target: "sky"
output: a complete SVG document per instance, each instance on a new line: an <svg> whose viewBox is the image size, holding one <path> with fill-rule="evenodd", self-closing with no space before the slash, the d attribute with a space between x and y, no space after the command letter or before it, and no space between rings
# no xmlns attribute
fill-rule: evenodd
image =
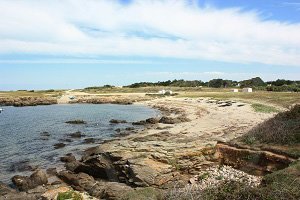
<svg viewBox="0 0 300 200"><path fill-rule="evenodd" d="M161 81L173 79L201 80L205 81L215 78L241 80L259 76L266 81L282 78L296 80L300 80L300 0L155 0L45 0L41 1L31 0L0 0L0 90L34 89L81 88L89 86L98 86L106 84L119 85L125 85L141 81Z"/></svg>

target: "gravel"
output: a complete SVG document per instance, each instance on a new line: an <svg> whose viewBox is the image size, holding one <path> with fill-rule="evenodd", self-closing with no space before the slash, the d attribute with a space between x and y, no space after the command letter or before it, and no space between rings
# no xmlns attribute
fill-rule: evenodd
<svg viewBox="0 0 300 200"><path fill-rule="evenodd" d="M215 166L207 169L203 171L198 175L189 180L192 185L196 185L199 189L204 189L208 187L216 187L222 183L225 182L235 181L243 183L249 186L250 187L256 187L260 185L262 180L262 177L261 177L250 175L242 171L237 170L229 166Z"/></svg>

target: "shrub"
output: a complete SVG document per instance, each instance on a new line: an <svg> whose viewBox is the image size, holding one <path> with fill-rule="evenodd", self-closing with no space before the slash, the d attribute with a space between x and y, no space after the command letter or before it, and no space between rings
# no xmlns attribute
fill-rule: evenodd
<svg viewBox="0 0 300 200"><path fill-rule="evenodd" d="M287 111L279 113L274 117L260 124L249 131L248 133L241 137L242 141L250 143L254 143L256 141L264 143L283 144L300 144L300 105L296 105Z"/></svg>

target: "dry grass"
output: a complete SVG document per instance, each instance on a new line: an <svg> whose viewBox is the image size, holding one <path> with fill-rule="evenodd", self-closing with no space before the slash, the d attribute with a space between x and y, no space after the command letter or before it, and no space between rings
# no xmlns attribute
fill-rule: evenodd
<svg viewBox="0 0 300 200"><path fill-rule="evenodd" d="M255 127L242 137L241 140L250 145L256 143L256 142L261 143L268 143L285 145L296 144L300 144L300 105L296 105L288 111L278 113L275 117L268 120L262 123Z"/></svg>
<svg viewBox="0 0 300 200"><path fill-rule="evenodd" d="M255 103L251 105L256 112L269 113L279 112L279 110L271 106L264 105L262 104Z"/></svg>
<svg viewBox="0 0 300 200"><path fill-rule="evenodd" d="M164 200L192 200L190 199L199 200L288 200L296 200L300 199L300 192L299 188L300 182L300 161L294 163L289 167L285 169L281 170L269 175L266 175L263 179L263 184L258 187L250 187L243 183L231 181L232 182L224 182L218 186L212 186L205 189L201 189L196 186L192 186L190 185L184 188L175 188L169 191Z"/></svg>
<svg viewBox="0 0 300 200"><path fill-rule="evenodd" d="M39 91L32 92L30 91L0 91L0 97L4 97L5 98L10 97L14 98L15 97L46 97L44 96L52 97L56 97L62 95L64 92L64 90L55 90L52 92L41 90Z"/></svg>
<svg viewBox="0 0 300 200"><path fill-rule="evenodd" d="M213 92L212 92L207 89L200 92L180 92L178 96L179 97L199 98L200 97L209 97L219 99L224 99L239 100L250 103L260 103L270 105L274 105L286 108L294 104L300 103L300 93L277 92L257 91L258 92L248 93L243 93L241 92L237 93L229 92L229 91L225 89L221 91Z"/></svg>

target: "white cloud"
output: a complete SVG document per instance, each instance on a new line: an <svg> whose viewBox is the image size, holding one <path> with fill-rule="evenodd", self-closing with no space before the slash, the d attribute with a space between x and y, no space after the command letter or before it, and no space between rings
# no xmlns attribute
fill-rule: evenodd
<svg viewBox="0 0 300 200"><path fill-rule="evenodd" d="M67 56L127 56L160 57L203 59L243 63L257 62L267 64L274 64L292 66L300 66L300 24L295 24L263 20L258 13L251 11L242 11L236 8L228 9L218 9L211 7L199 7L195 4L184 1L164 0L160 1L150 0L138 0L128 5L123 5L114 0L69 0L61 1L57 0L45 1L25 0L23 1L0 1L0 54L11 53L26 53Z"/></svg>

